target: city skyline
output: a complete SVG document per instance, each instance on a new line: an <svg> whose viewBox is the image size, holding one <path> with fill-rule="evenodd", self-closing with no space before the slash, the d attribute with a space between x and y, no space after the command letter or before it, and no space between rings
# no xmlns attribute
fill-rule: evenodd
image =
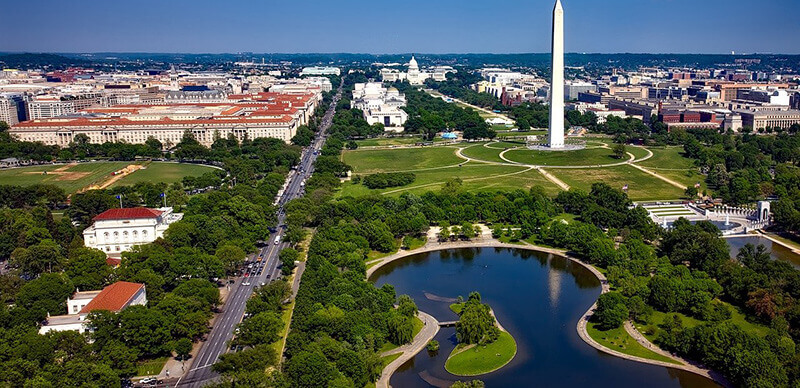
<svg viewBox="0 0 800 388"><path fill-rule="evenodd" d="M220 53L252 52L269 53L357 53L380 54L409 53L543 53L549 51L549 0L464 3L447 0L430 4L415 0L399 5L383 5L379 8L363 0L332 4L321 2L308 6L309 12L300 13L283 3L267 4L238 1L226 4L227 12L209 12L219 5L206 0L193 2L179 1L164 3L145 1L135 7L92 0L83 2L82 7L46 0L7 4L8 15L33 15L33 26L29 17L17 17L5 22L7 39L0 41L0 52L65 52ZM612 5L586 0L570 0L563 3L569 16L564 34L567 53L691 53L702 54L761 53L799 54L800 42L791 38L800 34L800 25L792 21L800 6L791 0L772 0L760 2L756 11L769 17L753 19L753 5L743 0L732 1L712 0L697 4L689 0L655 1L616 0ZM51 39L66 31L69 39ZM523 20L515 20L512 15L529 15Z"/></svg>

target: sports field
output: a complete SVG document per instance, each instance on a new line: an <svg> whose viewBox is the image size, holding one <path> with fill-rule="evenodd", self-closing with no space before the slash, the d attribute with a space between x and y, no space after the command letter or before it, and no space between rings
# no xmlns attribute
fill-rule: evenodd
<svg viewBox="0 0 800 388"><path fill-rule="evenodd" d="M198 176L213 169L209 167L186 164L155 162L150 163L134 162L93 162L89 163L77 163L57 165L48 165L18 168L0 170L0 185L19 185L24 186L36 184L51 184L62 188L70 194L93 185L100 185L111 182L110 186L134 184L138 182L163 182L170 183L180 181L183 176ZM109 181L115 177L111 174L132 165L146 165L146 168L137 170L113 182Z"/></svg>

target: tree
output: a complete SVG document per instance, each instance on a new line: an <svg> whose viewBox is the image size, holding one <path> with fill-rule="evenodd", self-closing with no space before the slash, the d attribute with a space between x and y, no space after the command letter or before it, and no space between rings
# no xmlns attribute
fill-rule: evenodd
<svg viewBox="0 0 800 388"><path fill-rule="evenodd" d="M615 158L619 159L623 159L625 156L626 152L626 148L625 144L619 143L613 146L612 150Z"/></svg>
<svg viewBox="0 0 800 388"><path fill-rule="evenodd" d="M300 256L299 252L292 248L284 248L279 254L279 259L281 262L281 271L284 276L291 274L296 265L295 266L295 261L299 260Z"/></svg>
<svg viewBox="0 0 800 388"><path fill-rule="evenodd" d="M490 343L497 339L499 335L499 330L496 326L494 317L491 313L488 305L481 303L480 294L476 292L472 292L467 300L464 304L459 316L459 320L456 325L456 333L459 342L467 344Z"/></svg>
<svg viewBox="0 0 800 388"><path fill-rule="evenodd" d="M187 338L181 338L175 342L174 350L178 357L182 360L186 360L192 350L192 341Z"/></svg>
<svg viewBox="0 0 800 388"><path fill-rule="evenodd" d="M413 325L412 318L401 314L398 312L392 312L387 322L388 330L388 337L389 341L397 345L409 343L413 340Z"/></svg>
<svg viewBox="0 0 800 388"><path fill-rule="evenodd" d="M227 274L232 274L244 261L246 254L242 249L237 246L231 245L225 245L216 251L215 255L223 265Z"/></svg>
<svg viewBox="0 0 800 388"><path fill-rule="evenodd" d="M336 372L336 368L334 364L330 363L322 353L318 351L310 352L306 351L302 351L290 359L287 363L286 372L294 387L306 388L323 387L327 387L329 382L334 379Z"/></svg>
<svg viewBox="0 0 800 388"><path fill-rule="evenodd" d="M283 322L278 315L272 312L261 312L245 320L238 325L239 332L234 341L237 345L253 346L260 344L269 344L278 340L278 334L283 326Z"/></svg>
<svg viewBox="0 0 800 388"><path fill-rule="evenodd" d="M608 292L598 297L597 308L594 315L594 319L600 329L605 330L614 329L620 327L625 320L629 318L629 311L625 304L625 298L617 292Z"/></svg>

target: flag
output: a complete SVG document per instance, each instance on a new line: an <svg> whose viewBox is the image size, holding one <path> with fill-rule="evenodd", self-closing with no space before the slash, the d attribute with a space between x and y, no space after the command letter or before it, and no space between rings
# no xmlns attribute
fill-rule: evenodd
<svg viewBox="0 0 800 388"><path fill-rule="evenodd" d="M160 195L160 197L165 197L165 193L162 192Z"/></svg>
<svg viewBox="0 0 800 388"><path fill-rule="evenodd" d="M626 185L624 185L622 189L623 191L627 191L629 187L627 183Z"/></svg>
<svg viewBox="0 0 800 388"><path fill-rule="evenodd" d="M116 197L116 199L120 199L123 197L120 195L116 195L115 199Z"/></svg>

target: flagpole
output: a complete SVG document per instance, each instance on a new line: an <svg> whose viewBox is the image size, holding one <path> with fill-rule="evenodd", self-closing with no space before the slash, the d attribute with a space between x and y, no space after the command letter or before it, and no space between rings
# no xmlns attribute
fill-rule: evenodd
<svg viewBox="0 0 800 388"><path fill-rule="evenodd" d="M120 208L123 208L122 199L122 195L118 195L118 196L120 203Z"/></svg>

